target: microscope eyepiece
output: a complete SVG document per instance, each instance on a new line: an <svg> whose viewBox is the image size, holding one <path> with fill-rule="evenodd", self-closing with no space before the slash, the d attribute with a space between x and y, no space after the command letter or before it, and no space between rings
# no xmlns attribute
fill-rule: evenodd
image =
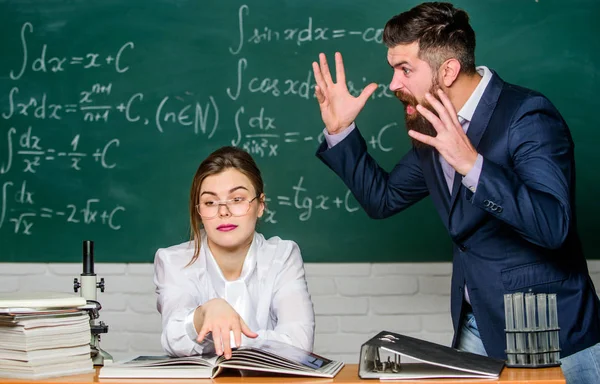
<svg viewBox="0 0 600 384"><path fill-rule="evenodd" d="M87 276L95 275L94 270L94 242L86 239L83 243L83 271L82 275L89 275Z"/></svg>

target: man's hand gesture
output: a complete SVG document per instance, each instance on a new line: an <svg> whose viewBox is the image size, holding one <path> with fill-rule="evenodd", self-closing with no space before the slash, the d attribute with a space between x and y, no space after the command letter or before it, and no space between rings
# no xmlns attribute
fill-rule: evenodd
<svg viewBox="0 0 600 384"><path fill-rule="evenodd" d="M335 134L340 132L350 126L364 106L367 100L377 88L377 84L372 83L365 87L359 96L355 97L350 94L347 87L346 82L344 66L341 54L337 51L335 54L336 76L337 83L333 81L325 55L322 53L319 54L319 63L315 62L312 63L314 76L316 83L315 90L315 94L319 103L322 119L329 134Z"/></svg>

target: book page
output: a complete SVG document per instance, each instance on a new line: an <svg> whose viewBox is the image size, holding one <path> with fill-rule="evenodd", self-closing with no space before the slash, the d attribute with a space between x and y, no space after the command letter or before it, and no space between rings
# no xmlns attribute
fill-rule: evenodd
<svg viewBox="0 0 600 384"><path fill-rule="evenodd" d="M106 364L100 369L99 378L211 378L219 369L215 366L216 358L206 359L201 356L171 357L164 355L158 356L139 356L130 360L115 362Z"/></svg>
<svg viewBox="0 0 600 384"><path fill-rule="evenodd" d="M216 364L217 357L207 358L200 356L172 357L165 355L160 355L158 356L139 356L131 360L114 364L120 364L124 366L135 367L156 367L179 366L199 366L214 367Z"/></svg>
<svg viewBox="0 0 600 384"><path fill-rule="evenodd" d="M256 360L262 358L271 361L290 364L298 369L307 370L318 370L333 362L326 358L285 343L272 340L260 340L255 343L236 349L233 353L237 355L246 354Z"/></svg>
<svg viewBox="0 0 600 384"><path fill-rule="evenodd" d="M309 352L288 344L271 340L260 340L249 345L233 350L231 359L225 360L222 356L218 359L217 364L222 367L244 370L268 372L296 375L319 377L334 377L344 365L343 363L330 360L313 353Z"/></svg>
<svg viewBox="0 0 600 384"><path fill-rule="evenodd" d="M82 306L87 303L86 299L78 295L60 292L47 292L22 292L0 293L0 308L53 308L76 307Z"/></svg>

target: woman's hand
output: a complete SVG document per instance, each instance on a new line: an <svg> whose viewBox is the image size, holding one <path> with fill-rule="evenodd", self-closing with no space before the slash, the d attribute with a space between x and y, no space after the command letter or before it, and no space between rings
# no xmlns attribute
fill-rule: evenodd
<svg viewBox="0 0 600 384"><path fill-rule="evenodd" d="M208 333L211 331L217 355L224 354L226 359L231 358L231 331L233 335L237 348L241 345L242 333L250 338L256 338L258 335L248 328L246 324L239 314L235 311L227 301L223 299L217 298L209 301L197 308L194 314L194 324L198 333L197 341L202 342Z"/></svg>

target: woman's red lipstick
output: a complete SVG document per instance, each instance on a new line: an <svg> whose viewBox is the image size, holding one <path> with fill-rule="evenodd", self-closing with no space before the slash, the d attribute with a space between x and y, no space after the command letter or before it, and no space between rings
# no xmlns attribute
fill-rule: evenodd
<svg viewBox="0 0 600 384"><path fill-rule="evenodd" d="M229 224L222 224L217 227L217 230L227 232L233 230L237 228L237 225Z"/></svg>

